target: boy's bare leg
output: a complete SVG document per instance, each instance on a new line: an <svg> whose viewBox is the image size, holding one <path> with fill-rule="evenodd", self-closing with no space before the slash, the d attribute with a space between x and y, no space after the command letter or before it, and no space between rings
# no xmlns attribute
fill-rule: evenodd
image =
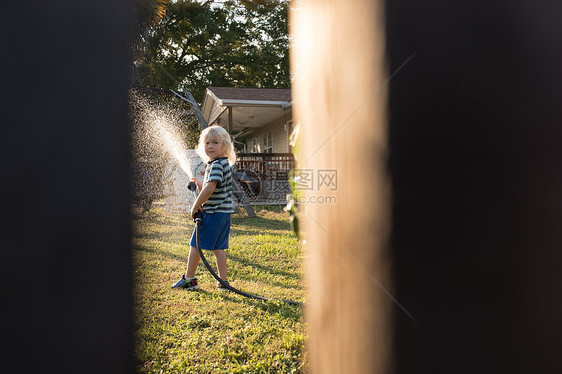
<svg viewBox="0 0 562 374"><path fill-rule="evenodd" d="M188 258L187 266L185 276L187 278L191 278L195 277L196 270L200 260L200 256L198 250L194 247L190 247L190 252Z"/></svg>
<svg viewBox="0 0 562 374"><path fill-rule="evenodd" d="M221 249L215 249L213 252L215 256L217 268L221 279L226 281L227 279L227 264L225 251Z"/></svg>

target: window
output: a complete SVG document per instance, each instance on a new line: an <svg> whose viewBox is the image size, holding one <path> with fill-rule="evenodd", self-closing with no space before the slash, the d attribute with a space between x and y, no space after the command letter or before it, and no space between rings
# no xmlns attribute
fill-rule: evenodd
<svg viewBox="0 0 562 374"><path fill-rule="evenodd" d="M263 136L263 144L264 146L263 153L272 153L273 149L272 138L272 133L270 132Z"/></svg>
<svg viewBox="0 0 562 374"><path fill-rule="evenodd" d="M257 140L255 137L252 141L252 152L255 153L259 153L260 151L259 146L257 142Z"/></svg>

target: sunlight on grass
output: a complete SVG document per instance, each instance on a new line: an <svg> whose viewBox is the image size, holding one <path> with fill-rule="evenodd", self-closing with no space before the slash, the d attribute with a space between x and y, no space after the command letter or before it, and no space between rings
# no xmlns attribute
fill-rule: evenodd
<svg viewBox="0 0 562 374"><path fill-rule="evenodd" d="M200 263L197 275L202 289L196 292L172 289L171 285L177 281L185 268L189 239L194 226L187 215L164 212L163 206L156 204L149 212L142 214L141 209L133 208L133 247L135 290L136 350L137 368L140 373L172 372L177 373L305 373L307 366L306 342L307 334L301 308L278 301L260 301L248 299L233 293L216 291L216 281ZM233 286L247 292L271 298L305 302L305 287L303 283L303 255L297 239L291 231L287 215L278 207L256 208L258 218L248 218L244 213L233 215L230 240L230 248L227 252L229 279ZM208 258L214 264L213 255Z"/></svg>

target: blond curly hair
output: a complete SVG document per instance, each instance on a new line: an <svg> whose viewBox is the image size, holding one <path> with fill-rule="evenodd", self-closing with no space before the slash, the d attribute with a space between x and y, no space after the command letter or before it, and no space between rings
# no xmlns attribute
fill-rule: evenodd
<svg viewBox="0 0 562 374"><path fill-rule="evenodd" d="M225 129L220 126L216 125L212 125L204 129L201 133L199 139L199 143L196 152L201 158L204 162L208 162L210 159L205 152L205 142L209 137L214 136L218 137L225 145L226 151L226 155L231 166L235 164L236 160L236 156L232 139L229 133Z"/></svg>

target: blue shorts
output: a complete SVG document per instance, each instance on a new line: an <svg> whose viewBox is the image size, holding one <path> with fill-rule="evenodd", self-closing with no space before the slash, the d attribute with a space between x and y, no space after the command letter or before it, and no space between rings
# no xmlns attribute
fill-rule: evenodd
<svg viewBox="0 0 562 374"><path fill-rule="evenodd" d="M231 220L231 213L208 213L203 211L201 224L200 227L200 244L202 249L210 250L219 249L228 249ZM194 229L191 239L190 244L192 247L196 247L196 229Z"/></svg>

